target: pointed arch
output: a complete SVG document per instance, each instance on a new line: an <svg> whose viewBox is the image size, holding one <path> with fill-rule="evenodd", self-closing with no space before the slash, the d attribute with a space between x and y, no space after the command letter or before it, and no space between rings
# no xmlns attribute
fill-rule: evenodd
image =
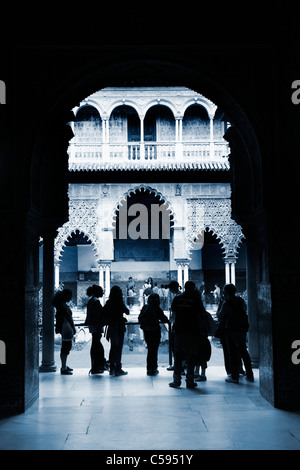
<svg viewBox="0 0 300 470"><path fill-rule="evenodd" d="M167 207L170 211L170 215L174 216L173 217L173 222L175 225L175 213L173 205L171 203L163 194L153 187L143 183L130 189L124 193L123 194L119 199L114 208L113 213L114 220L119 209L119 206L124 202L126 202L126 199L132 195L133 195L142 190L147 191L151 194L153 194L159 198Z"/></svg>

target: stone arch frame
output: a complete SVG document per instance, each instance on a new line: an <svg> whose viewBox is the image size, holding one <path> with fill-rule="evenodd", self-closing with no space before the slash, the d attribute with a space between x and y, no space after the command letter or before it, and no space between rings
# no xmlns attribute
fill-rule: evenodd
<svg viewBox="0 0 300 470"><path fill-rule="evenodd" d="M174 106L170 101L171 100L161 99L154 99L156 100L152 100L148 103L147 104L143 110L144 116L146 116L147 112L152 108L156 106L164 106L168 108L171 112L174 118L174 122L175 121L177 114L178 114Z"/></svg>
<svg viewBox="0 0 300 470"><path fill-rule="evenodd" d="M189 107L193 105L197 105L203 107L206 111L209 119L213 118L218 107L213 103L210 100L202 98L196 98L187 100L182 107L181 112L182 112L182 116L183 118L186 111Z"/></svg>
<svg viewBox="0 0 300 470"><path fill-rule="evenodd" d="M77 107L74 107L73 110L74 116L76 117L78 112L83 108L88 106L91 107L95 108L99 114L100 119L102 120L103 111L102 110L100 106L96 101L91 99L87 99L81 104Z"/></svg>
<svg viewBox="0 0 300 470"><path fill-rule="evenodd" d="M108 81L112 78L114 84L121 85L125 82L137 76L139 81L144 78L146 84L149 76L159 84L175 75L179 83L183 83L191 89L198 90L211 97L225 111L227 119L231 124L227 138L231 149L231 161L236 161L240 153L235 151L236 135L241 140L245 150L245 158L252 170L248 181L250 205L243 214L234 212L233 218L243 215L242 229L253 230L255 236L259 236L258 231L266 231L266 222L262 222L261 229L257 228L256 221L264 214L263 191L263 182L261 149L265 151L263 142L258 140L255 122L251 121L251 106L243 108L238 104L242 101L231 92L225 82L214 77L209 71L201 69L201 64L194 61L194 64L188 65L174 55L165 60L159 56L155 60L141 56L137 52L135 56L125 59L123 55L115 58L113 64L108 60L96 65L89 73L84 75L81 81L76 80L78 67L75 78L71 72L65 81L65 90L59 89L57 98L48 113L44 115L34 145L31 161L31 169L30 190L34 195L37 208L42 207L41 217L55 215L51 222L51 227L55 229L61 225L67 218L67 201L66 180L54 189L48 182L49 178L46 170L45 161L51 161L53 166L61 169L61 174L67 176L67 165L68 157L67 150L70 137L68 122L73 120L70 109L89 94L105 87ZM51 152L46 142L50 142L53 135L55 136L55 152ZM47 201L55 201L57 197L61 199L60 207ZM232 176L233 182L238 178L235 172ZM137 65L139 60L142 66L139 72ZM121 77L116 79L117 73L122 70ZM50 160L47 155L55 156ZM48 184L37 184L44 181Z"/></svg>
<svg viewBox="0 0 300 470"><path fill-rule="evenodd" d="M128 99L124 100L118 100L111 104L106 113L109 120L110 119L113 112L116 108L122 106L126 106L130 107L135 110L139 118L141 115L141 111L139 106L132 100Z"/></svg>

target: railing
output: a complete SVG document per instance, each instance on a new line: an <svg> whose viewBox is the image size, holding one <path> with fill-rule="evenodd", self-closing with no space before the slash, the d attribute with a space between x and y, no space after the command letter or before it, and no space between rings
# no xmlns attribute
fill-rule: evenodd
<svg viewBox="0 0 300 470"><path fill-rule="evenodd" d="M223 141L211 142L204 141L199 143L189 142L179 142L175 143L169 142L140 142L87 144L71 143L68 150L69 156L69 168L74 170L87 169L95 169L107 164L112 164L112 165L136 163L137 167L143 165L151 161L152 165L156 163L186 163L204 161L216 162L220 164L227 162L227 157L229 153L229 144Z"/></svg>

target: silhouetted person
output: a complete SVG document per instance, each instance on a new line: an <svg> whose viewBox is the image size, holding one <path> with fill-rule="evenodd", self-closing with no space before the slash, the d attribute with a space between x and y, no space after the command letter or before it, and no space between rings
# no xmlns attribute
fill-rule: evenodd
<svg viewBox="0 0 300 470"><path fill-rule="evenodd" d="M128 374L122 368L121 358L124 339L125 327L126 320L123 316L123 314L129 315L130 314L129 310L125 304L123 298L122 289L118 286L112 286L109 297L103 309L104 317L105 315L105 322L108 326L107 337L111 344L109 356L110 368L110 375L118 376Z"/></svg>
<svg viewBox="0 0 300 470"><path fill-rule="evenodd" d="M187 367L186 384L187 388L195 388L197 385L194 380L194 369L201 351L201 338L204 333L200 315L204 308L200 296L195 287L195 283L188 280L185 284L185 289L183 293L174 298L171 308L175 313L174 332L175 332L174 353L175 357L173 377L173 382L168 385L177 389L181 384L181 371L183 358L186 360Z"/></svg>
<svg viewBox="0 0 300 470"><path fill-rule="evenodd" d="M103 298L103 288L98 285L93 285L87 289L86 293L90 298L87 305L87 314L85 323L89 328L89 330L92 335L92 342L90 351L91 363L91 368L89 372L90 374L94 374L103 373L106 368L106 364L103 346L101 342L101 338L103 333L103 317L102 312L103 308L98 298Z"/></svg>
<svg viewBox="0 0 300 470"><path fill-rule="evenodd" d="M144 306L141 310L138 320L140 322L140 326L144 333L144 338L147 345L147 375L158 375L158 352L161 336L161 328L159 322L168 323L168 319L160 307L160 299L158 294L153 293L148 298L148 304Z"/></svg>
<svg viewBox="0 0 300 470"><path fill-rule="evenodd" d="M254 380L253 372L251 364L251 359L246 346L246 337L249 326L245 303L243 299L236 295L236 287L232 284L226 284L223 289L224 299L219 316L219 328L224 331L226 343L228 349L230 365L231 375L225 379L227 382L238 383L239 379L240 365L240 361L242 358L246 371L246 378L249 382Z"/></svg>
<svg viewBox="0 0 300 470"><path fill-rule="evenodd" d="M176 296L181 294L180 289L179 283L176 281L171 281L169 285L165 287L169 288L170 302L171 305L170 310L170 341L171 345L170 346L173 357L174 355L174 323L175 315L173 310L172 309L172 303L174 299ZM174 366L170 365L170 366L166 369L170 371L174 370Z"/></svg>
<svg viewBox="0 0 300 470"><path fill-rule="evenodd" d="M71 301L72 297L72 291L68 289L64 289L63 291L57 291L53 299L52 303L56 310L56 325L55 329L56 333L61 334L62 338L62 343L60 355L61 361L61 375L72 375L73 369L67 366L67 358L69 354L72 347L72 341L76 331L72 316L72 311L70 307L67 303Z"/></svg>

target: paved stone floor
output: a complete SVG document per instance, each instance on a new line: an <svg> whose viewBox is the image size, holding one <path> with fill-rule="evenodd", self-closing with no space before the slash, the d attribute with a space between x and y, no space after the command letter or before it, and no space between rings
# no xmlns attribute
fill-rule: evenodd
<svg viewBox="0 0 300 470"><path fill-rule="evenodd" d="M238 385L225 383L225 371L220 359L220 350L213 348L212 358L207 371L207 381L199 383L196 390L186 389L184 381L181 389L171 389L168 385L172 378L172 372L167 371L168 362L165 354L160 355L160 374L152 378L145 374L144 355L138 354L138 360L124 350L124 367L128 372L128 376L112 377L106 372L102 375L89 377L89 342L82 351L72 351L68 362L74 369L73 376L62 376L58 370L54 373L40 373L40 397L24 414L0 420L0 450L154 450L261 450L300 450L300 414L274 409L259 393L258 370L255 370L255 383L247 383L243 378ZM55 354L59 367L59 350Z"/></svg>

